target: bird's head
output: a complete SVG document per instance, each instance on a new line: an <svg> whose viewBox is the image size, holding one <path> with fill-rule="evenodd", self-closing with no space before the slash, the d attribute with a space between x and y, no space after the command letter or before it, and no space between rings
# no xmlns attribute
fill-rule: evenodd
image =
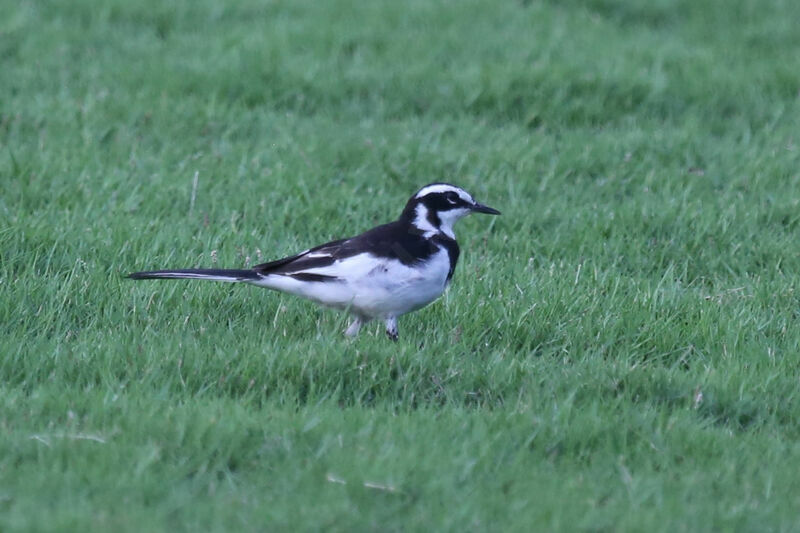
<svg viewBox="0 0 800 533"><path fill-rule="evenodd" d="M499 211L475 201L469 193L454 185L443 183L433 183L422 188L410 198L401 217L406 219L418 229L426 234L433 234L441 232L454 239L453 227L454 223L461 218L473 212L500 215Z"/></svg>

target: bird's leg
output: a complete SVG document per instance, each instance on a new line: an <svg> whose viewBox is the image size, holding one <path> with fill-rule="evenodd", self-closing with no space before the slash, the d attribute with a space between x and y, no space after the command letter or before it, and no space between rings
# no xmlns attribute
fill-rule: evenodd
<svg viewBox="0 0 800 533"><path fill-rule="evenodd" d="M358 334L362 324L363 320L358 316L354 316L350 324L346 330L344 334L348 337L354 337Z"/></svg>
<svg viewBox="0 0 800 533"><path fill-rule="evenodd" d="M390 340L397 342L398 336L397 317L389 317L385 321L386 329L386 333Z"/></svg>

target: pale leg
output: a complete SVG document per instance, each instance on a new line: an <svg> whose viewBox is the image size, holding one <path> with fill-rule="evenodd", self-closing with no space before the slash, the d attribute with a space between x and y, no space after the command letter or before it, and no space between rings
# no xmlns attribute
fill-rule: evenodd
<svg viewBox="0 0 800 533"><path fill-rule="evenodd" d="M361 318L357 316L354 316L348 328L346 329L345 334L348 337L354 337L358 334L360 329L363 322Z"/></svg>
<svg viewBox="0 0 800 533"><path fill-rule="evenodd" d="M398 341L398 332L397 317L388 317L385 321L386 329L386 333L389 338L393 341Z"/></svg>

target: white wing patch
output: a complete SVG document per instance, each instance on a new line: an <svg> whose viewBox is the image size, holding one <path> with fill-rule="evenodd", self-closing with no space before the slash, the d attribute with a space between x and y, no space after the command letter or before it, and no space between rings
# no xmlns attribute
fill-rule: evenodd
<svg viewBox="0 0 800 533"><path fill-rule="evenodd" d="M331 254L328 252L317 251L317 252L308 253L300 254L301 256L310 258L331 257Z"/></svg>

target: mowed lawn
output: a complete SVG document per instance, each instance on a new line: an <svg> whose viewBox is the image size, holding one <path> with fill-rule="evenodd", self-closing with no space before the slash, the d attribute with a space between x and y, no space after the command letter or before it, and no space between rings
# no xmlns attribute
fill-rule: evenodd
<svg viewBox="0 0 800 533"><path fill-rule="evenodd" d="M390 1L0 1L0 531L800 531L800 40L800 3L786 0ZM400 320L400 342L390 343L375 323L353 341L342 337L347 317L292 297L246 286L193 282L134 282L124 278L131 271L171 267L238 267L272 259L391 220L417 188L435 180L459 184L504 215L470 217L456 227L462 254L453 283L441 301Z"/></svg>

